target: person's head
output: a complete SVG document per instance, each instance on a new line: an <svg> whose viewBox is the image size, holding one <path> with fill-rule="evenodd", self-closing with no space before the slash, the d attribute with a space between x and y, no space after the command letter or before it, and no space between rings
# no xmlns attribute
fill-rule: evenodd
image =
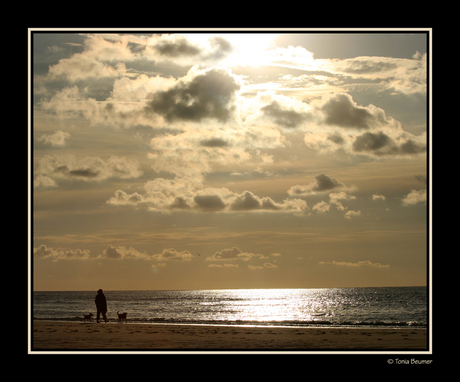
<svg viewBox="0 0 460 382"><path fill-rule="evenodd" d="M96 292L99 294L103 293L103 291L104 290L100 289Z"/></svg>

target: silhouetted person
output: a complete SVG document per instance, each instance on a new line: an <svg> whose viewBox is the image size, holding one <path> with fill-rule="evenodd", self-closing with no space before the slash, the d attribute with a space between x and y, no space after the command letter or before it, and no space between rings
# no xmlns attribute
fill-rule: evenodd
<svg viewBox="0 0 460 382"><path fill-rule="evenodd" d="M101 312L105 322L107 322L106 311L107 313L107 305L106 298L104 294L102 289L99 289L96 296L95 301L96 306L97 310L97 323L99 323L100 316Z"/></svg>

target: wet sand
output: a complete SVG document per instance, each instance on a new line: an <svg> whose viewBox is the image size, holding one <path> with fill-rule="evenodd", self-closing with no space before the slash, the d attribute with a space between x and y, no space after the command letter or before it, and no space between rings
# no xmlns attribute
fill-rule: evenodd
<svg viewBox="0 0 460 382"><path fill-rule="evenodd" d="M341 351L380 350L385 351L402 350L427 350L427 329L419 329L309 328L249 327L222 326L182 325L100 323L33 321L31 329L31 353L43 350L48 351L52 350L61 351L92 350L107 351L111 350L142 351L308 351Z"/></svg>

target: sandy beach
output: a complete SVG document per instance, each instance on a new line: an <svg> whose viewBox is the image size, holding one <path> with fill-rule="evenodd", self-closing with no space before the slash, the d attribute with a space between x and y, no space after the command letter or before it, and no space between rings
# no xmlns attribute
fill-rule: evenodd
<svg viewBox="0 0 460 382"><path fill-rule="evenodd" d="M315 328L244 327L228 326L140 324L101 323L34 321L31 328L31 352L46 351L98 350L103 351L113 350L140 351L280 351L363 351L371 350L394 351L427 350L427 330L417 329Z"/></svg>

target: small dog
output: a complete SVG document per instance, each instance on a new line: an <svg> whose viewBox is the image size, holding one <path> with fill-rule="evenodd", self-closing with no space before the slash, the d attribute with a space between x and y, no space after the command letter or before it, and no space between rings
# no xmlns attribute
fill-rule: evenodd
<svg viewBox="0 0 460 382"><path fill-rule="evenodd" d="M125 313L119 313L117 310L118 320L120 322L124 321L123 320L127 323L127 315L126 311Z"/></svg>
<svg viewBox="0 0 460 382"><path fill-rule="evenodd" d="M92 318L90 318L94 315L91 313L88 315L84 315L84 321L85 323L88 319L88 321L92 321Z"/></svg>

